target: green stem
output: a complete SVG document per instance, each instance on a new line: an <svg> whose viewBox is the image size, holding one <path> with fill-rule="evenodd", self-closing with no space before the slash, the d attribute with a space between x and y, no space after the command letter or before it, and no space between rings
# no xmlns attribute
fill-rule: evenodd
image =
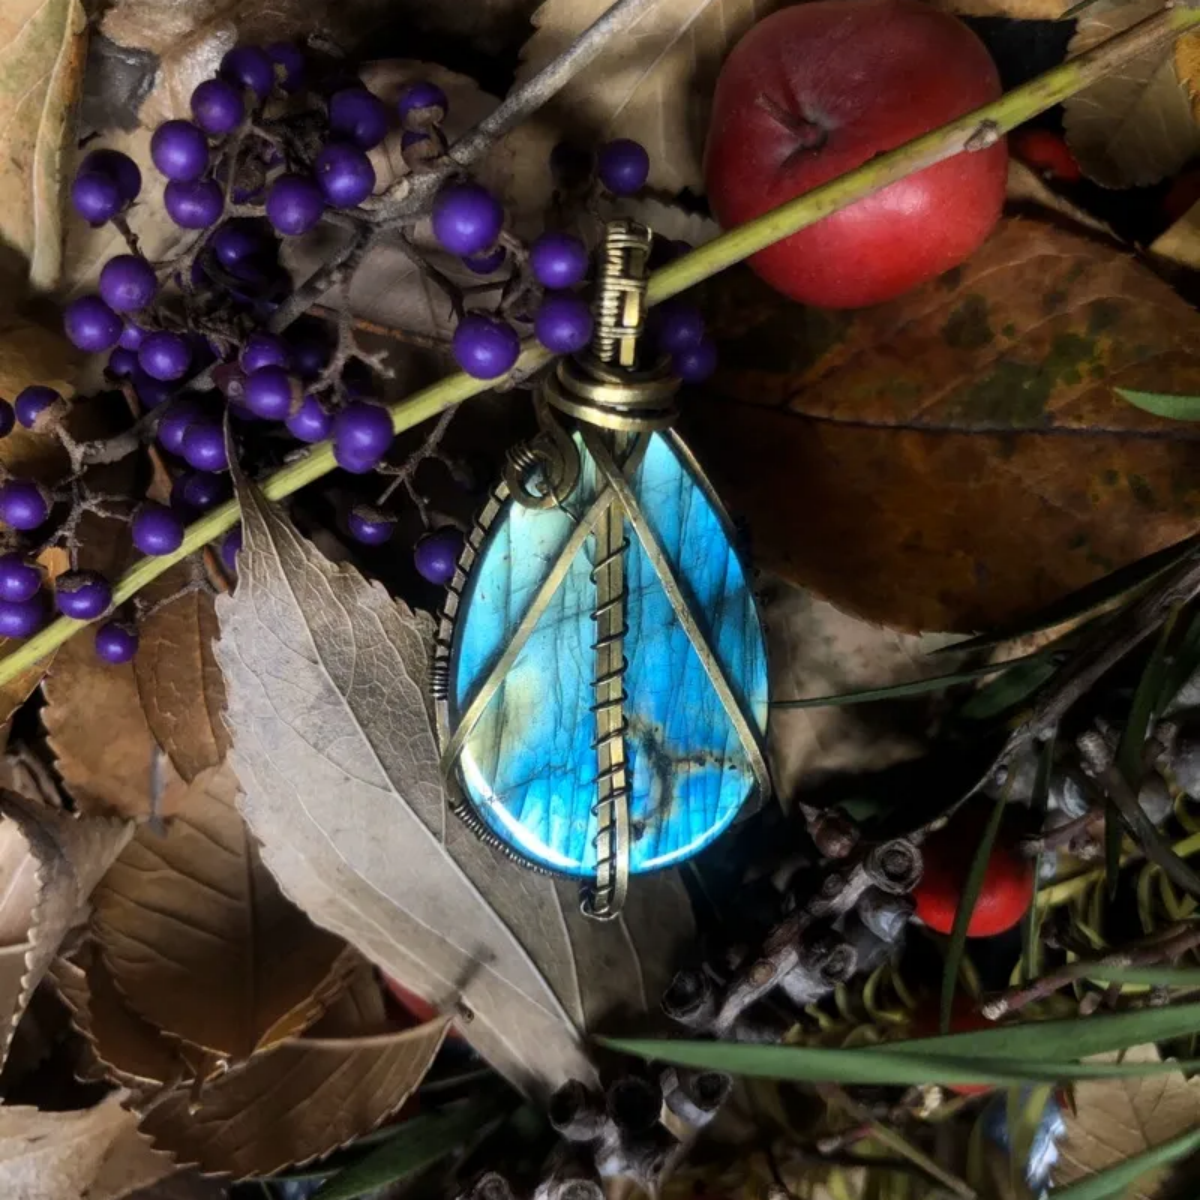
<svg viewBox="0 0 1200 1200"><path fill-rule="evenodd" d="M959 153L985 147L1010 130L1093 83L1123 63L1200 24L1200 9L1178 7L1167 9L991 103L872 160L853 171L796 198L686 254L652 275L648 290L649 304L658 304L780 240L914 172ZM124 603L165 570L235 526L239 514L236 502L228 502L187 527L182 545L172 554L139 560L114 586L114 603ZM448 408L496 386L499 380L478 380L458 372L392 405L393 426L397 434L431 418ZM55 650L88 623L60 617L0 660L0 686ZM322 442L297 461L272 474L262 485L268 499L282 500L335 468L331 443ZM522 378L551 359L549 353L529 341L512 374Z"/></svg>

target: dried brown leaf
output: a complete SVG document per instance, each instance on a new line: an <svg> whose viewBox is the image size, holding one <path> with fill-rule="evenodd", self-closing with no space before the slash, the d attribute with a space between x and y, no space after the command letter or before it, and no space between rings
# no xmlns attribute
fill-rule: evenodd
<svg viewBox="0 0 1200 1200"><path fill-rule="evenodd" d="M1148 247L1149 256L1163 263L1176 265L1189 270L1200 270L1200 202L1196 202Z"/></svg>
<svg viewBox="0 0 1200 1200"><path fill-rule="evenodd" d="M43 1112L36 1108L0 1105L0 1193L8 1200L116 1200L177 1170L168 1156L152 1149L146 1138L137 1132L137 1118L122 1106L125 1096L115 1091L91 1109L75 1112Z"/></svg>
<svg viewBox="0 0 1200 1200"><path fill-rule="evenodd" d="M1200 121L1200 34L1188 33L1177 39L1174 48L1174 61L1177 78L1185 89L1191 102L1194 117Z"/></svg>
<svg viewBox="0 0 1200 1200"><path fill-rule="evenodd" d="M851 616L809 592L769 579L761 590L763 615L767 633L773 695L778 699L814 697L888 685L955 668L951 657L931 671L928 654L948 643L945 637L904 633ZM879 770L914 757L923 752L923 743L912 733L881 725L859 706L837 706L802 709L774 709L768 729L773 777L777 793L784 798L795 796L809 784L834 772Z"/></svg>
<svg viewBox="0 0 1200 1200"><path fill-rule="evenodd" d="M1007 204L1016 211L1045 216L1051 214L1072 224L1117 242L1117 236L1109 226L1052 188L1040 174L1016 158L1009 158L1006 194Z"/></svg>
<svg viewBox="0 0 1200 1200"><path fill-rule="evenodd" d="M932 7L960 16L979 17L1002 17L1021 20L1060 20L1073 5L1073 0L932 0Z"/></svg>
<svg viewBox="0 0 1200 1200"><path fill-rule="evenodd" d="M782 5L776 0L659 0L624 34L614 40L563 88L539 118L552 131L548 145L567 132L589 145L617 137L631 137L645 144L651 159L650 185L674 194L686 188L702 192L701 156L711 94L723 57L749 27ZM532 16L536 31L524 48L517 81L527 79L561 53L609 7L609 0L546 0Z"/></svg>
<svg viewBox="0 0 1200 1200"><path fill-rule="evenodd" d="M0 308L0 395L12 398L33 381L55 388L65 395L73 395L73 384L81 362L81 356L62 335L4 308ZM39 434L18 425L0 443L0 461L10 470L48 481L60 479L68 460L56 439Z"/></svg>
<svg viewBox="0 0 1200 1200"><path fill-rule="evenodd" d="M730 270L710 292L711 328L722 352L717 376L687 403L687 433L732 510L748 519L761 565L869 620L912 630L982 630L1017 619L1121 566L1185 537L1194 529L1200 491L1194 469L1196 426L1151 416L1124 401L1114 390L1200 391L1199 316L1171 288L1123 249L1033 221L1007 220L965 265L891 303L849 314L805 309L778 296L745 269Z"/></svg>
<svg viewBox="0 0 1200 1200"><path fill-rule="evenodd" d="M433 622L396 602L350 566L328 563L250 486L241 491L245 542L235 594L217 600L223 635L216 652L226 676L235 765L245 790L243 809L283 890L320 923L338 932L395 978L435 1003L461 998L475 1016L464 1031L478 1050L519 1086L538 1092L593 1073L579 1043L581 1034L615 1015L652 1012L692 926L685 894L671 871L636 881L624 916L603 925L582 918L574 885L524 871L478 840L448 813L429 710L429 659Z"/></svg>
<svg viewBox="0 0 1200 1200"><path fill-rule="evenodd" d="M233 1071L207 1082L195 1099L190 1088L174 1088L144 1114L139 1128L179 1162L210 1172L229 1172L235 1179L270 1174L290 1164L303 1163L324 1155L378 1125L402 1105L425 1076L439 1049L448 1026L440 1019L400 1033L339 1039L292 1039L258 1055Z"/></svg>
<svg viewBox="0 0 1200 1200"><path fill-rule="evenodd" d="M3 921L4 941L0 954L0 1063L6 1053L16 1025L69 930L87 919L91 892L129 838L132 829L126 822L99 818L72 817L10 792L0 794L0 870L4 871Z"/></svg>
<svg viewBox="0 0 1200 1200"><path fill-rule="evenodd" d="M236 1060L303 1030L319 1016L328 998L323 989L343 949L341 940L316 927L280 894L236 808L237 780L227 765L198 774L179 815L172 819L165 836L144 825L110 869L94 897L93 933L117 988L134 1011L168 1033Z"/></svg>
<svg viewBox="0 0 1200 1200"><path fill-rule="evenodd" d="M202 589L177 594L191 578L191 564L184 563L167 572L142 592L153 612L139 622L139 648L133 664L136 682L150 731L185 781L190 782L203 771L220 765L228 754L229 738L223 722L224 684L211 647L218 632L211 594ZM173 596L168 603L153 607Z"/></svg>
<svg viewBox="0 0 1200 1200"><path fill-rule="evenodd" d="M180 796L165 793L164 757L153 739L139 696L132 665L113 666L99 661L87 632L64 643L43 685L46 702L42 717L63 783L82 813L112 813L142 821L155 814L170 815Z"/></svg>
<svg viewBox="0 0 1200 1200"><path fill-rule="evenodd" d="M1188 94L1182 86L1170 51L1159 48L1126 62L1106 75L1101 81L1069 98L1064 104L1064 128L1068 145L1087 176L1104 186L1118 188L1152 184L1174 174L1200 150L1200 128L1193 116ZM1073 55L1082 53L1162 9L1158 0L1107 0L1089 7L1080 15L1068 52Z"/></svg>
<svg viewBox="0 0 1200 1200"><path fill-rule="evenodd" d="M57 286L62 265L63 221L65 210L65 152L73 139L72 112L81 89L86 45L86 17L80 0L7 0L0 8L0 157L5 167L0 179L0 241L5 259L16 256L17 261L0 263L6 276L28 281L33 288L45 292Z"/></svg>
<svg viewBox="0 0 1200 1200"><path fill-rule="evenodd" d="M316 1038L333 1038L355 1036L367 1036L390 1031L393 1025L387 1014L383 990L375 968L368 960L359 957L357 963L350 972L348 984L327 1009L321 1018L308 1032L308 1036Z"/></svg>
<svg viewBox="0 0 1200 1200"><path fill-rule="evenodd" d="M189 1075L191 1068L185 1047L137 1015L117 990L111 976L90 944L80 953L79 962L59 958L53 965L51 973L57 991L70 1010L72 1024L87 1042L94 1059L94 1076L109 1079L132 1088L171 1084ZM197 1050L190 1055L190 1063L197 1064L202 1056Z"/></svg>
<svg viewBox="0 0 1200 1200"><path fill-rule="evenodd" d="M1075 1111L1065 1112L1066 1135L1059 1143L1060 1156L1054 1172L1055 1185L1062 1186L1121 1162L1200 1125L1200 1084L1179 1072L1142 1077L1088 1081L1075 1085ZM1152 1043L1120 1053L1097 1056L1091 1062L1158 1063L1163 1060ZM1165 1172L1161 1170L1142 1176L1122 1194L1127 1200L1153 1200Z"/></svg>

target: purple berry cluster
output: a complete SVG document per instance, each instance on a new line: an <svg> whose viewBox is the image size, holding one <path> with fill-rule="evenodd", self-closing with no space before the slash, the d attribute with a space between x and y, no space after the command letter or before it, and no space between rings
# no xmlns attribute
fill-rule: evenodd
<svg viewBox="0 0 1200 1200"><path fill-rule="evenodd" d="M415 80L389 105L346 71L290 44L235 46L190 96L190 118L166 120L151 135L150 156L163 210L186 235L168 263L149 262L127 222L132 205L148 203L142 173L132 159L110 148L91 150L83 159L70 194L77 215L94 226L111 222L129 248L103 264L94 293L78 296L63 311L67 337L84 352L105 354L105 378L144 421L170 479L169 500L129 504L130 540L143 556L176 556L186 544L188 524L232 499L231 457L255 474L275 469L308 444L330 441L335 462L350 477L389 471L394 417L381 400L379 378L352 338L311 314L289 322L272 319L294 290L282 260L283 239L305 235L323 221L364 230L380 219L372 152L393 133L411 170L445 170L449 98L435 82ZM506 228L504 205L480 182L462 173L446 175L428 213L437 245L469 271L452 338L452 352L461 369L478 379L500 379L513 369L529 336L555 355L582 353L593 339L589 245L569 226L547 230L527 245ZM128 663L137 651L136 615L114 609L113 583L96 572L72 568L49 585L36 557L38 547L72 539L78 493L0 472L0 636L29 637L53 615L97 623L95 652L109 664ZM550 167L579 197L632 196L646 185L650 162L642 145L619 139L586 156L556 147ZM696 307L676 300L655 314L654 338L681 378L701 380L715 368L715 351ZM20 427L40 435L65 437L71 400L34 381L11 402L0 400L0 438ZM412 551L416 573L438 587L452 582L464 543L460 530L430 519L406 476L426 530ZM399 477L371 504L362 498L363 484L347 479L341 526L360 547L384 547L397 535L397 517L384 506ZM243 536L239 525L219 545L220 563L233 575Z"/></svg>

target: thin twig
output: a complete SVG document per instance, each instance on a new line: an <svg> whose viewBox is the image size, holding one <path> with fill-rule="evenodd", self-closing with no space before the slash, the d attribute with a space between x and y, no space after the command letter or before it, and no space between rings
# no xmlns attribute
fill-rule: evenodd
<svg viewBox="0 0 1200 1200"><path fill-rule="evenodd" d="M612 40L627 30L659 0L618 0L562 53L526 82L515 88L495 110L453 144L441 163L428 172L412 173L399 180L378 210L387 220L410 219L424 213L444 179L478 161L503 137L548 102L577 74L589 65Z"/></svg>
<svg viewBox="0 0 1200 1200"><path fill-rule="evenodd" d="M984 1004L980 1010L988 1020L997 1020L1028 1005L1042 1000L1076 981L1086 978L1102 978L1106 968L1113 969L1150 966L1175 961L1184 954L1200 946L1200 926L1188 925L1160 932L1151 942L1132 948L1126 948L1100 958L1070 964L1019 988L1015 988Z"/></svg>

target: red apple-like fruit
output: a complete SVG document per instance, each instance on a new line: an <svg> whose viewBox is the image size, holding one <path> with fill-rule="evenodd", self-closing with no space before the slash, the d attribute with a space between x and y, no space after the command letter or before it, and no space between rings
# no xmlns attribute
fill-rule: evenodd
<svg viewBox="0 0 1200 1200"><path fill-rule="evenodd" d="M916 0L814 0L775 12L749 30L729 55L717 82L705 158L705 177L713 210L724 228L741 224L999 96L999 75L985 47L965 24ZM961 153L898 181L756 254L749 263L769 285L795 300L821 307L859 307L883 302L961 263L980 245L998 219L1005 194L1007 154L1003 139L988 148Z"/></svg>

